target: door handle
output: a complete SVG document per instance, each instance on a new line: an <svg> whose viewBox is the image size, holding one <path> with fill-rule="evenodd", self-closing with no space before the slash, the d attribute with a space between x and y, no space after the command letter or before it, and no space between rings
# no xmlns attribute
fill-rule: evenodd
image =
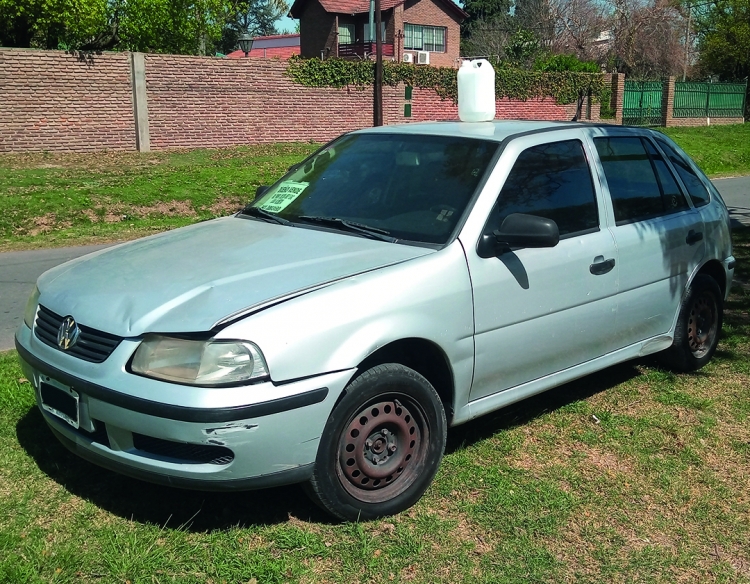
<svg viewBox="0 0 750 584"><path fill-rule="evenodd" d="M691 229L688 234L686 238L686 243L689 245L693 245L703 239L703 232L697 232Z"/></svg>
<svg viewBox="0 0 750 584"><path fill-rule="evenodd" d="M594 261L590 266L590 270L591 274L596 275L601 275L605 274L609 272L614 268L615 264L615 259L613 258L605 260L604 261L603 256L597 256Z"/></svg>

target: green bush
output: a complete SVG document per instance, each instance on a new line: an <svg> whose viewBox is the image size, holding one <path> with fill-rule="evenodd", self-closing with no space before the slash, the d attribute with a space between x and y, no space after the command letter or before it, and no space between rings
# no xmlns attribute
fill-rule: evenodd
<svg viewBox="0 0 750 584"><path fill-rule="evenodd" d="M607 88L601 72L568 71L532 71L508 67L504 65L494 65L496 72L496 96L522 100L550 97L560 104L572 103L581 95L590 94L600 102ZM353 87L362 88L374 84L374 62L368 60L354 61L333 58L324 60L316 58L308 59L293 56L285 73L295 82L308 87ZM383 65L383 81L385 85L395 86L401 83L415 87L434 90L442 99L457 100L457 70L449 67L424 66L386 61Z"/></svg>

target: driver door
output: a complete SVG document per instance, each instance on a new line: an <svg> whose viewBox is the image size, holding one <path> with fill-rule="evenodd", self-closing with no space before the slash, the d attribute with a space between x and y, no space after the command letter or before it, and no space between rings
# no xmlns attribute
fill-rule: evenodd
<svg viewBox="0 0 750 584"><path fill-rule="evenodd" d="M549 132L514 140L506 148L500 164L509 158L513 161L509 174L486 221L483 235L492 234L510 213L524 213L554 219L560 231L560 242L553 248L498 250L494 257L480 257L475 245L465 245L472 282L475 308L475 372L470 401L512 388L588 361L612 350L616 344L615 323L618 282L617 250L611 232L602 224L605 213L589 167L590 154L578 131L555 133L560 139L551 141Z"/></svg>

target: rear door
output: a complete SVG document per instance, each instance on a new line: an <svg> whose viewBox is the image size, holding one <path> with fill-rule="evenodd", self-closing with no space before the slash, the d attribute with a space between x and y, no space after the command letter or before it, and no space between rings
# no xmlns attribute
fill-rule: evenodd
<svg viewBox="0 0 750 584"><path fill-rule="evenodd" d="M600 135L592 138L601 164L597 165L604 186L611 198L611 230L619 252L619 288L617 311L618 348L667 334L672 327L689 276L700 263L704 254L704 229L701 214L691 206L665 159L648 136L630 135Z"/></svg>

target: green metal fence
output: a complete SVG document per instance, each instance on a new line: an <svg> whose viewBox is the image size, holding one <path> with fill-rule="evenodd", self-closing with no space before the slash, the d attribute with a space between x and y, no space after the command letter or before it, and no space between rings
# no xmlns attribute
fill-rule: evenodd
<svg viewBox="0 0 750 584"><path fill-rule="evenodd" d="M623 98L623 125L657 126L663 124L662 105L662 97L663 85L661 81L630 81L626 80Z"/></svg>
<svg viewBox="0 0 750 584"><path fill-rule="evenodd" d="M747 83L703 83L681 82L675 84L673 118L695 118L726 117L739 118L743 117Z"/></svg>

